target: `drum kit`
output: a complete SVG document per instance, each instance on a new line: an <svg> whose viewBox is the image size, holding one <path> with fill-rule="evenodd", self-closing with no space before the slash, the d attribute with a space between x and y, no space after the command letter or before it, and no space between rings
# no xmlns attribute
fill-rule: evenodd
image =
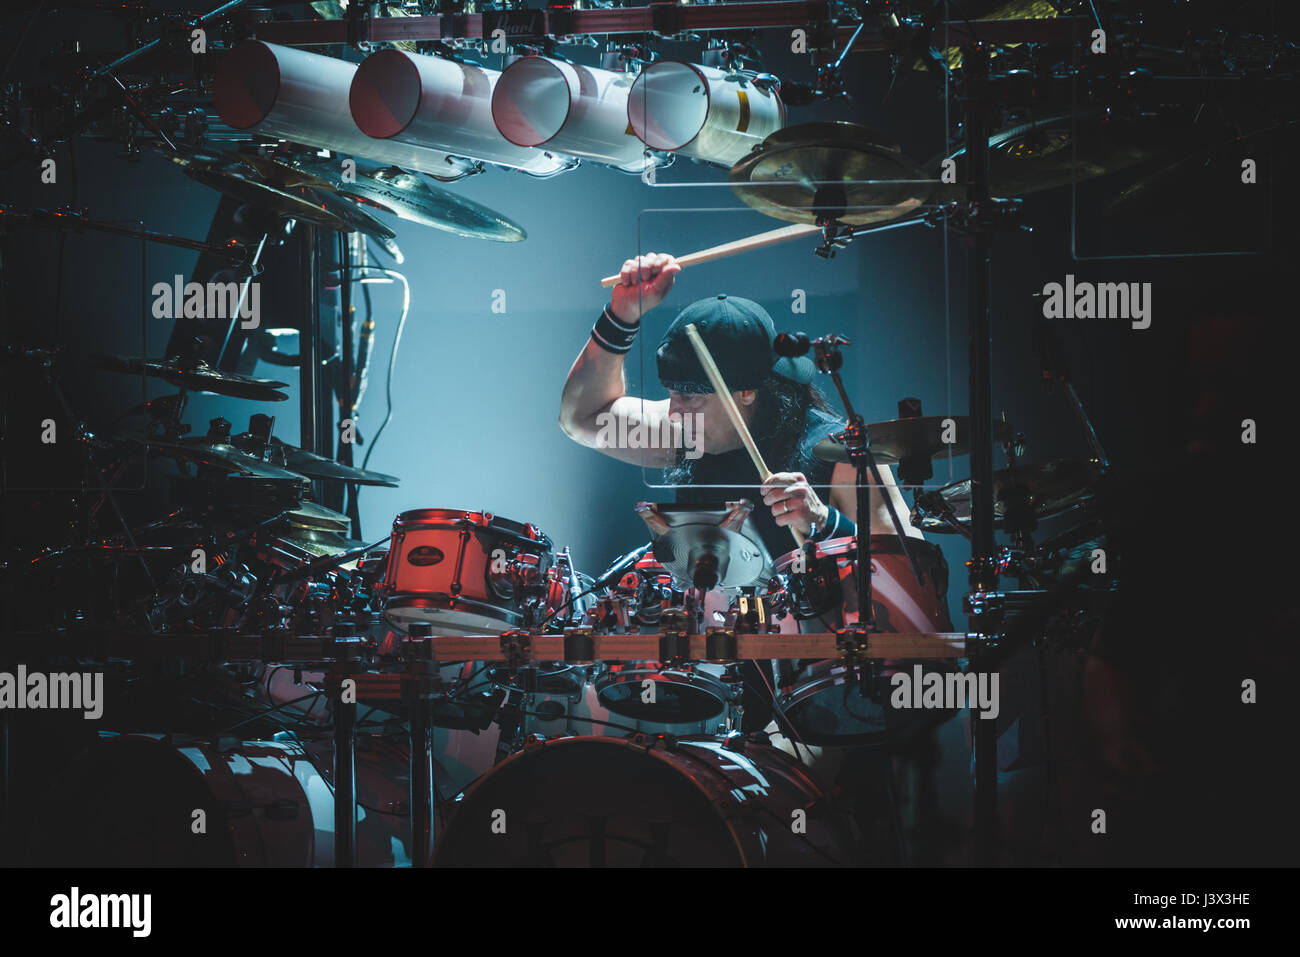
<svg viewBox="0 0 1300 957"><path fill-rule="evenodd" d="M116 657L198 661L214 675L240 673L242 705L262 727L283 729L264 741L177 728L172 734L122 734L103 739L60 786L61 821L94 796L83 822L113 817L115 841L95 844L79 827L50 838L69 862L93 847L96 863L359 864L846 864L862 861L849 822L839 815L815 766L817 749L889 744L935 726L953 712L903 713L888 706L890 676L906 667L953 668L969 651L948 617L948 570L939 547L918 538L887 534L809 541L774 557L748 521L755 505L746 499L708 506L642 502L635 505L651 538L589 575L537 525L478 509L431 507L400 512L387 539L368 544L350 539L350 519L311 500L313 478L395 487L398 478L324 459L273 436L274 417L255 413L242 434L220 417L199 437L181 422L188 389L273 401L281 384L180 362L108 357L101 368L151 376L181 389L147 404L148 427L93 444L102 471L139 452L175 463L173 513L115 537L44 551L26 566L29 587L72 594L58 621L27 622ZM1003 568L1030 581L1029 599L1078 574L1087 549L1105 538L1096 518L1036 547L1026 531L1038 519L1087 509L1104 470L1097 461L1066 460L997 471L998 523L1021 536L1003 551ZM877 463L916 463L966 451L960 442L935 443L933 420L918 414L865 426ZM162 850L152 836L163 820L139 812L145 791L167 798L159 805L219 808L221 842ZM969 481L917 494L913 523L932 532L970 533ZM853 425L815 450L827 462L849 459ZM760 731L744 720L755 696L772 721ZM228 706L229 683L212 677L211 702ZM352 830L335 830L343 801L354 807ZM1009 455L1019 437L1000 424ZM71 786L94 772L96 789ZM201 652L181 640L202 635ZM861 625L864 593L872 612Z"/></svg>
<svg viewBox="0 0 1300 957"><path fill-rule="evenodd" d="M95 469L110 475L138 454L175 463L172 514L107 539L90 537L32 556L17 580L71 598L19 623L28 634L58 633L71 653L196 669L211 680L214 709L229 708L232 675L241 706L217 735L190 729L109 736L60 780L51 811L66 862L366 865L833 865L865 862L847 821L815 767L814 749L892 744L952 714L906 715L887 706L889 678L903 668L992 667L1017 639L1086 635L1116 577L1094 561L1110 544L1098 504L1111 467L1055 349L1042 374L1064 388L1091 450L1087 458L1022 462L1023 437L991 416L987 272L970 268L970 416L923 416L917 400L903 400L897 419L866 424L839 379L843 336L795 342L836 385L848 424L814 449L821 460L855 466L858 515L869 515L883 465L897 465L902 486L916 489L910 522L922 531L971 539L969 633L954 633L948 610L948 569L937 546L906 533L890 496L884 497L895 531L805 542L774 556L748 522L754 502L636 504L651 538L589 575L536 524L477 508L431 506L401 512L381 542L351 539L352 520L311 499L313 480L396 488L398 478L335 461L275 438L273 416L254 414L243 434L219 417L198 437L183 422L187 390L276 403L287 383L226 372L189 358L102 357L100 368L165 381L181 391L146 403L147 428L88 443ZM796 124L772 132L730 168L728 182L741 203L792 225L676 258L684 267L811 236L828 259L859 233L904 225L946 225L967 233L973 262L987 263L994 232L1015 220L1018 195L1168 160L1171 148L1110 121L1109 106L996 129L1001 97L1011 104L1019 79L1011 69L991 92L988 47L963 49L966 146L921 165L883 134L846 121ZM400 261L393 230L373 215L376 210L462 236L514 243L526 235L511 219L393 166L361 168L348 178L312 150L290 146L227 152L173 144L162 136L172 160L193 180L288 219L372 239ZM977 824L995 823L988 722L976 722ZM220 841L177 845L158 836L197 807L212 808ZM970 454L971 478L930 489L933 459ZM989 41L1029 47L1013 22L978 21ZM1039 521L1077 516L1075 527L1036 542ZM1071 77L1109 104L1113 77ZM756 698L772 722L760 730L745 719ZM329 23L278 23L265 30L312 32ZM828 85L863 28L860 23L829 74ZM153 234L149 238L202 250L206 244ZM1018 578L1020 590L998 590L999 576ZM664 4L686 20L708 12ZM252 723L267 741L232 733ZM748 439L759 479L770 473ZM993 468L998 443L1009 461Z"/></svg>

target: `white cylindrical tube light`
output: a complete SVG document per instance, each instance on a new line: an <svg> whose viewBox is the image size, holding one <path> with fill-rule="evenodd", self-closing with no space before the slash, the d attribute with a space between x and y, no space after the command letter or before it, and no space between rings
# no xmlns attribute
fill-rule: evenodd
<svg viewBox="0 0 1300 957"><path fill-rule="evenodd" d="M524 56L509 64L496 82L491 101L492 118L499 133L510 142L521 147L539 147L632 171L640 171L645 165L644 145L629 128L627 101L634 79L626 73L598 69L537 56Z"/></svg>
<svg viewBox="0 0 1300 957"><path fill-rule="evenodd" d="M442 150L544 176L568 166L562 158L538 149L520 146L506 140L493 123L491 105L493 89L501 73L447 59L391 49L373 53L362 62L353 77L348 100L355 125L366 135L378 141L396 142Z"/></svg>
<svg viewBox="0 0 1300 957"><path fill-rule="evenodd" d="M634 83L628 98L628 120L635 134L651 149L683 154L705 162L731 167L768 136L785 125L786 109L778 95L739 73L731 73L711 67L664 59L644 67Z"/></svg>
<svg viewBox="0 0 1300 957"><path fill-rule="evenodd" d="M348 107L348 95L357 66L338 59L250 39L225 54L215 74L214 103L222 122L236 129L253 131L351 156L375 160L446 179L464 176L468 167L443 151L397 142L371 139L358 129Z"/></svg>

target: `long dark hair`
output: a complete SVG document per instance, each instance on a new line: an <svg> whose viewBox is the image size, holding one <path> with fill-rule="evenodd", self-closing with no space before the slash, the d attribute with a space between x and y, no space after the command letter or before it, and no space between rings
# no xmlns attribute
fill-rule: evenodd
<svg viewBox="0 0 1300 957"><path fill-rule="evenodd" d="M769 468L775 471L809 471L815 463L809 454L800 450L809 411L816 408L838 419L838 415L817 388L811 384L800 384L770 372L759 386L750 428L756 444ZM690 485L693 479L694 466L699 459L687 459L684 449L679 449L674 463L665 470L665 483L672 485Z"/></svg>

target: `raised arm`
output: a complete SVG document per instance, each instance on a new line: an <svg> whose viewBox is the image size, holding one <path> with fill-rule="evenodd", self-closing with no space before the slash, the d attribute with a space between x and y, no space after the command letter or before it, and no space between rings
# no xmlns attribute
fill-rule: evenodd
<svg viewBox="0 0 1300 957"><path fill-rule="evenodd" d="M613 287L610 305L571 367L562 392L559 424L565 434L575 441L625 462L663 467L675 458L670 444L643 440L648 436L679 435L668 417L668 399L650 402L626 394L624 360L643 315L666 298L681 268L670 254L650 254L625 261L618 285Z"/></svg>

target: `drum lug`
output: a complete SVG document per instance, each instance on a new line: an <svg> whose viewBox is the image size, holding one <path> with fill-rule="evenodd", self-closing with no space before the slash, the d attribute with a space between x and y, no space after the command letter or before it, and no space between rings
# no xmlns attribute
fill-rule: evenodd
<svg viewBox="0 0 1300 957"><path fill-rule="evenodd" d="M677 667L690 658L690 636L685 631L675 630L669 630L661 626L661 631L659 637L659 661L670 668Z"/></svg>
<svg viewBox="0 0 1300 957"><path fill-rule="evenodd" d="M738 645L736 633L731 630L720 628L709 628L706 633L705 640L705 659L712 663L730 663L736 661L738 657Z"/></svg>
<svg viewBox="0 0 1300 957"><path fill-rule="evenodd" d="M737 731L731 731L726 736L721 746L725 750L741 754L745 753L747 741L747 737L744 733Z"/></svg>
<svg viewBox="0 0 1300 957"><path fill-rule="evenodd" d="M867 656L868 643L871 633L865 630L857 628L844 628L836 631L836 644L837 652L844 661L853 665Z"/></svg>
<svg viewBox="0 0 1300 957"><path fill-rule="evenodd" d="M502 659L507 669L512 672L516 671L530 660L532 636L528 632L520 631L507 631L501 635L500 644Z"/></svg>
<svg viewBox="0 0 1300 957"><path fill-rule="evenodd" d="M564 631L563 645L564 661L569 664L591 665L595 659L595 651L593 633L590 628L569 628Z"/></svg>

